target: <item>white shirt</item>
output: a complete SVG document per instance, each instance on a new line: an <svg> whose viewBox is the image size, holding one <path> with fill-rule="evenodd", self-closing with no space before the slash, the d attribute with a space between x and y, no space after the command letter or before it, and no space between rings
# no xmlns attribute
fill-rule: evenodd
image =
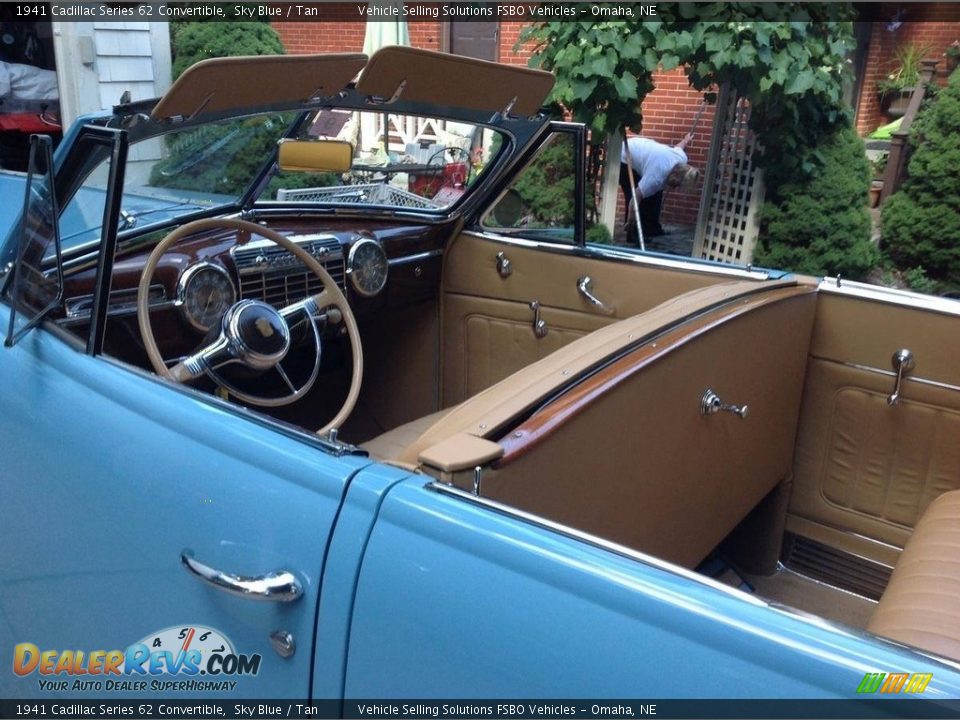
<svg viewBox="0 0 960 720"><path fill-rule="evenodd" d="M27 65L0 62L0 100L25 101L52 101L58 99L58 92L56 76L56 72Z"/></svg>
<svg viewBox="0 0 960 720"><path fill-rule="evenodd" d="M676 165L687 162L687 155L682 149L665 145L651 139L642 137L630 137L626 143L635 176L639 176L637 190L640 198L648 198L662 190L670 172ZM627 162L625 149L621 150L621 162Z"/></svg>

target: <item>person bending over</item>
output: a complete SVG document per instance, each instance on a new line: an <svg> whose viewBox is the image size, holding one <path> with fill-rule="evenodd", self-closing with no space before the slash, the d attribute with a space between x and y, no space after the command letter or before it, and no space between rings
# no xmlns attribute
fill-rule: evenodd
<svg viewBox="0 0 960 720"><path fill-rule="evenodd" d="M677 145L672 147L647 138L637 136L628 138L621 153L620 185L624 195L626 211L625 216L628 244L638 244L638 240L635 223L630 220L630 210L632 202L630 182L627 165L628 157L633 169L641 228L645 238L665 235L660 219L664 187L682 187L686 189L693 187L699 177L699 171L687 165L687 156L684 149L693 137L688 133Z"/></svg>

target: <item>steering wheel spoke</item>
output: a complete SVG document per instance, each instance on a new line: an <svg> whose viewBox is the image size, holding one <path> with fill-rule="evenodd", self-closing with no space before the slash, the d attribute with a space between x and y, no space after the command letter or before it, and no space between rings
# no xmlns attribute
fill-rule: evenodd
<svg viewBox="0 0 960 720"><path fill-rule="evenodd" d="M147 262L138 288L137 309L141 334L148 357L156 373L177 382L189 382L205 375L242 402L268 407L288 404L303 397L318 378L321 355L321 329L327 323L345 323L351 346L353 373L346 401L334 418L317 432L323 434L341 425L355 406L359 393L363 366L359 332L347 300L334 280L317 260L291 240L271 229L238 219L205 219L183 225L169 234L155 247ZM162 357L153 334L148 302L150 284L160 258L177 242L193 233L225 228L251 235L259 235L275 243L299 259L322 283L323 289L314 295L279 310L263 302L251 300L239 300L224 315L220 336L207 346L173 362L171 367ZM256 371L276 370L291 393L275 397L248 393L236 387L217 371L231 362ZM291 331L305 324L309 325L313 355L308 378L299 386L281 364L292 346Z"/></svg>
<svg viewBox="0 0 960 720"><path fill-rule="evenodd" d="M179 382L183 383L192 381L211 371L214 371L229 362L237 359L235 350L222 334L216 340L205 347L183 358L169 369L170 374Z"/></svg>

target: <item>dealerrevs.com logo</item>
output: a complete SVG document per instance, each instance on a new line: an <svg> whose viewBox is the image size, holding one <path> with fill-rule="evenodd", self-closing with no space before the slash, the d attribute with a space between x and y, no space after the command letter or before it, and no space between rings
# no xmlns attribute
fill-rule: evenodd
<svg viewBox="0 0 960 720"><path fill-rule="evenodd" d="M29 641L14 646L13 673L21 677L36 676L41 691L118 691L122 692L205 691L231 691L237 686L237 676L255 676L260 670L261 655L237 653L229 639L217 630L201 626L174 626L149 635L124 649L102 650L42 649Z"/></svg>

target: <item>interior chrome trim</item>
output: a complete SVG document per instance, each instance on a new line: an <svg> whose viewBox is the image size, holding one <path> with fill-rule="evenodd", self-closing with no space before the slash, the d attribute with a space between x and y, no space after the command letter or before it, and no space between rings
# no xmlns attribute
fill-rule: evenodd
<svg viewBox="0 0 960 720"><path fill-rule="evenodd" d="M444 254L442 249L436 249L434 250L426 251L405 256L392 258L388 259L388 266L392 267L399 266L422 261L436 257L440 257Z"/></svg>
<svg viewBox="0 0 960 720"><path fill-rule="evenodd" d="M906 290L885 287L847 280L840 282L835 278L823 278L818 285L818 290L828 294L846 296L872 302L897 305L943 314L955 316L960 316L960 301L953 299L929 295Z"/></svg>
<svg viewBox="0 0 960 720"><path fill-rule="evenodd" d="M788 513L787 518L793 517L811 524L820 526L863 542L892 550L898 553L902 552L903 547L862 534L819 519L814 519L804 515L792 513ZM882 565L887 566L886 563L853 551L845 549L843 551L858 558ZM809 535L804 535L799 529L795 530L788 529L787 531L799 536L810 537ZM897 525L897 527L913 530L910 526ZM895 524L888 521L884 521L888 524Z"/></svg>
<svg viewBox="0 0 960 720"><path fill-rule="evenodd" d="M709 275L715 275L745 279L766 280L772 277L769 272L741 267L725 267L704 261L700 262L680 258L676 259L632 252L612 246L589 245L584 247L568 244L547 242L494 233L487 231L469 230L462 234L478 238L526 248L536 249L546 252L619 262L628 262L680 271L693 271Z"/></svg>
<svg viewBox="0 0 960 720"><path fill-rule="evenodd" d="M840 361L820 356L812 355L813 359L840 365L849 368L890 378L895 378L897 374L893 371L847 361ZM906 379L911 383L915 383L944 390L956 392L960 392L960 386L930 379L911 375Z"/></svg>
<svg viewBox="0 0 960 720"><path fill-rule="evenodd" d="M778 560L775 574L788 573L802 578L807 581L828 589L832 591L841 593L858 598L871 603L877 605L879 601L861 594L852 591L845 588L836 586L824 581L805 574L795 569L788 567ZM782 607L792 607L786 605Z"/></svg>
<svg viewBox="0 0 960 720"><path fill-rule="evenodd" d="M90 320L93 298L91 294L70 297L64 300L65 318L56 322L63 326L73 326ZM108 312L108 317L123 317L136 315L136 288L132 289L118 289L111 291ZM175 299L168 299L163 284L153 284L150 289L151 299L148 306L151 311L177 307L178 303ZM123 295L132 293L131 299L125 303L122 299Z"/></svg>

